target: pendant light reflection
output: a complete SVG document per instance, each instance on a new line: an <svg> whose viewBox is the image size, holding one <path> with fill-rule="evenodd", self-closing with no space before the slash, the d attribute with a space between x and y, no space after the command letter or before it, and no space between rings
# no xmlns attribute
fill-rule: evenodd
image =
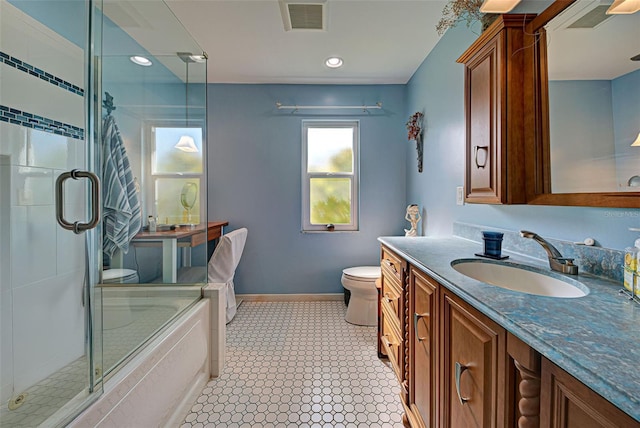
<svg viewBox="0 0 640 428"><path fill-rule="evenodd" d="M177 55L185 64L186 69L185 80L185 127L188 127L189 123L189 117L188 112L189 106L188 102L189 74L189 63L205 63L207 58L206 54L199 55L195 55L189 52L178 52ZM174 147L175 148L184 152L191 153L197 153L199 150L195 143L194 138L188 135L182 135L177 143Z"/></svg>
<svg viewBox="0 0 640 428"><path fill-rule="evenodd" d="M180 137L178 143L173 147L184 152L192 153L196 153L199 151L192 136L184 135Z"/></svg>
<svg viewBox="0 0 640 428"><path fill-rule="evenodd" d="M631 147L640 147L640 132L634 142L632 142Z"/></svg>
<svg viewBox="0 0 640 428"><path fill-rule="evenodd" d="M611 6L607 9L606 14L632 14L636 12L640 11L640 0L615 0Z"/></svg>
<svg viewBox="0 0 640 428"><path fill-rule="evenodd" d="M479 10L484 13L506 13L512 10L521 0L484 0Z"/></svg>

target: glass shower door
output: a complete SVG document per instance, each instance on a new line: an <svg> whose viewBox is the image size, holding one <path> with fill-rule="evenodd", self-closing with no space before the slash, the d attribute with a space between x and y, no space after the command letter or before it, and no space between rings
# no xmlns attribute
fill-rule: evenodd
<svg viewBox="0 0 640 428"><path fill-rule="evenodd" d="M63 1L50 5L39 2L0 0L0 357L0 427L51 425L63 425L100 390L95 369L101 365L92 350L93 332L91 326L91 309L95 307L93 289L98 267L90 249L95 247L95 230L80 231L92 215L91 187L87 182L87 174L71 172L92 170L85 91L87 87L85 71L87 67L86 42L89 14L86 2ZM47 20L47 7L63 9L63 15L86 17L72 23ZM56 220L57 210L64 221L79 233L63 229ZM60 198L55 196L56 182L60 176L68 178L60 184Z"/></svg>

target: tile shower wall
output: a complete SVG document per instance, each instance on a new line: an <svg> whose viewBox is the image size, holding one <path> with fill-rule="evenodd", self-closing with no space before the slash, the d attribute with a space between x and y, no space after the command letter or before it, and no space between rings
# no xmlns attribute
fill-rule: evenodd
<svg viewBox="0 0 640 428"><path fill-rule="evenodd" d="M33 19L4 0L0 0L0 277L1 331L0 342L0 389L2 402L84 354L84 320L81 296L84 267L84 238L63 230L56 224L53 192L55 180L62 171L84 167L84 54L82 49ZM84 218L84 204L69 196L64 210L67 218ZM82 185L70 183L66 190L67 194L85 195Z"/></svg>

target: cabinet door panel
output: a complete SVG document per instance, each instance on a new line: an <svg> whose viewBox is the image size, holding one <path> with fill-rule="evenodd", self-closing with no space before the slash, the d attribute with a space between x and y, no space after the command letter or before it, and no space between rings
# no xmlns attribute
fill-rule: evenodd
<svg viewBox="0 0 640 428"><path fill-rule="evenodd" d="M576 379L543 357L542 364L541 415L541 426L553 428L616 428L620 427L639 428L640 424Z"/></svg>
<svg viewBox="0 0 640 428"><path fill-rule="evenodd" d="M495 111L490 101L494 98L496 78L494 74L496 66L496 49L491 49L474 67L469 69L469 86L470 96L469 101L470 105L469 112L469 130L472 143L470 147L469 160L470 181L468 189L470 193L490 193L495 192L494 188L495 184L492 174L494 162L493 153L495 146Z"/></svg>
<svg viewBox="0 0 640 428"><path fill-rule="evenodd" d="M494 203L500 203L499 163L501 135L500 130L499 114L500 102L498 89L499 83L500 58L499 53L502 37L498 35L482 49L471 63L467 65L467 117L468 137L466 159L467 176L466 191L467 200Z"/></svg>
<svg viewBox="0 0 640 428"><path fill-rule="evenodd" d="M436 374L437 357L436 350L437 343L438 295L438 284L413 268L410 274L410 312L413 322L409 325L410 371L409 393L412 411L422 424L428 427L436 427L436 406L435 397L437 389Z"/></svg>
<svg viewBox="0 0 640 428"><path fill-rule="evenodd" d="M504 407L499 403L504 403L504 378L505 332L496 324L452 295L445 292L442 301L443 325L442 354L443 408L442 413L445 427L471 428L476 427L497 427L504 426Z"/></svg>
<svg viewBox="0 0 640 428"><path fill-rule="evenodd" d="M526 202L524 155L526 142L534 140L531 132L525 133L525 120L532 124L534 110L532 106L533 76L524 65L530 63L534 50L530 48L535 44L534 35L525 34L524 26L534 15L504 14L499 17L465 52L457 61L465 64L465 111L466 133L465 188L465 201L472 203L509 204Z"/></svg>

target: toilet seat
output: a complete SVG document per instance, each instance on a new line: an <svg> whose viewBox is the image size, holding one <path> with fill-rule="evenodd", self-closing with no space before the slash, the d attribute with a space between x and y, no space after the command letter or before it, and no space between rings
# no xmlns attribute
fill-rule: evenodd
<svg viewBox="0 0 640 428"><path fill-rule="evenodd" d="M381 276L381 270L380 266L361 266L359 267L355 267L347 268L343 270L343 275L348 278L365 282L375 282L375 280Z"/></svg>
<svg viewBox="0 0 640 428"><path fill-rule="evenodd" d="M375 282L381 275L381 270L380 266L362 266L344 269L341 281L343 286L352 293L345 318L347 322L358 325L373 326L377 325L377 300L378 294Z"/></svg>
<svg viewBox="0 0 640 428"><path fill-rule="evenodd" d="M115 268L102 271L102 283L139 283L139 277L137 271L130 269L123 269Z"/></svg>

